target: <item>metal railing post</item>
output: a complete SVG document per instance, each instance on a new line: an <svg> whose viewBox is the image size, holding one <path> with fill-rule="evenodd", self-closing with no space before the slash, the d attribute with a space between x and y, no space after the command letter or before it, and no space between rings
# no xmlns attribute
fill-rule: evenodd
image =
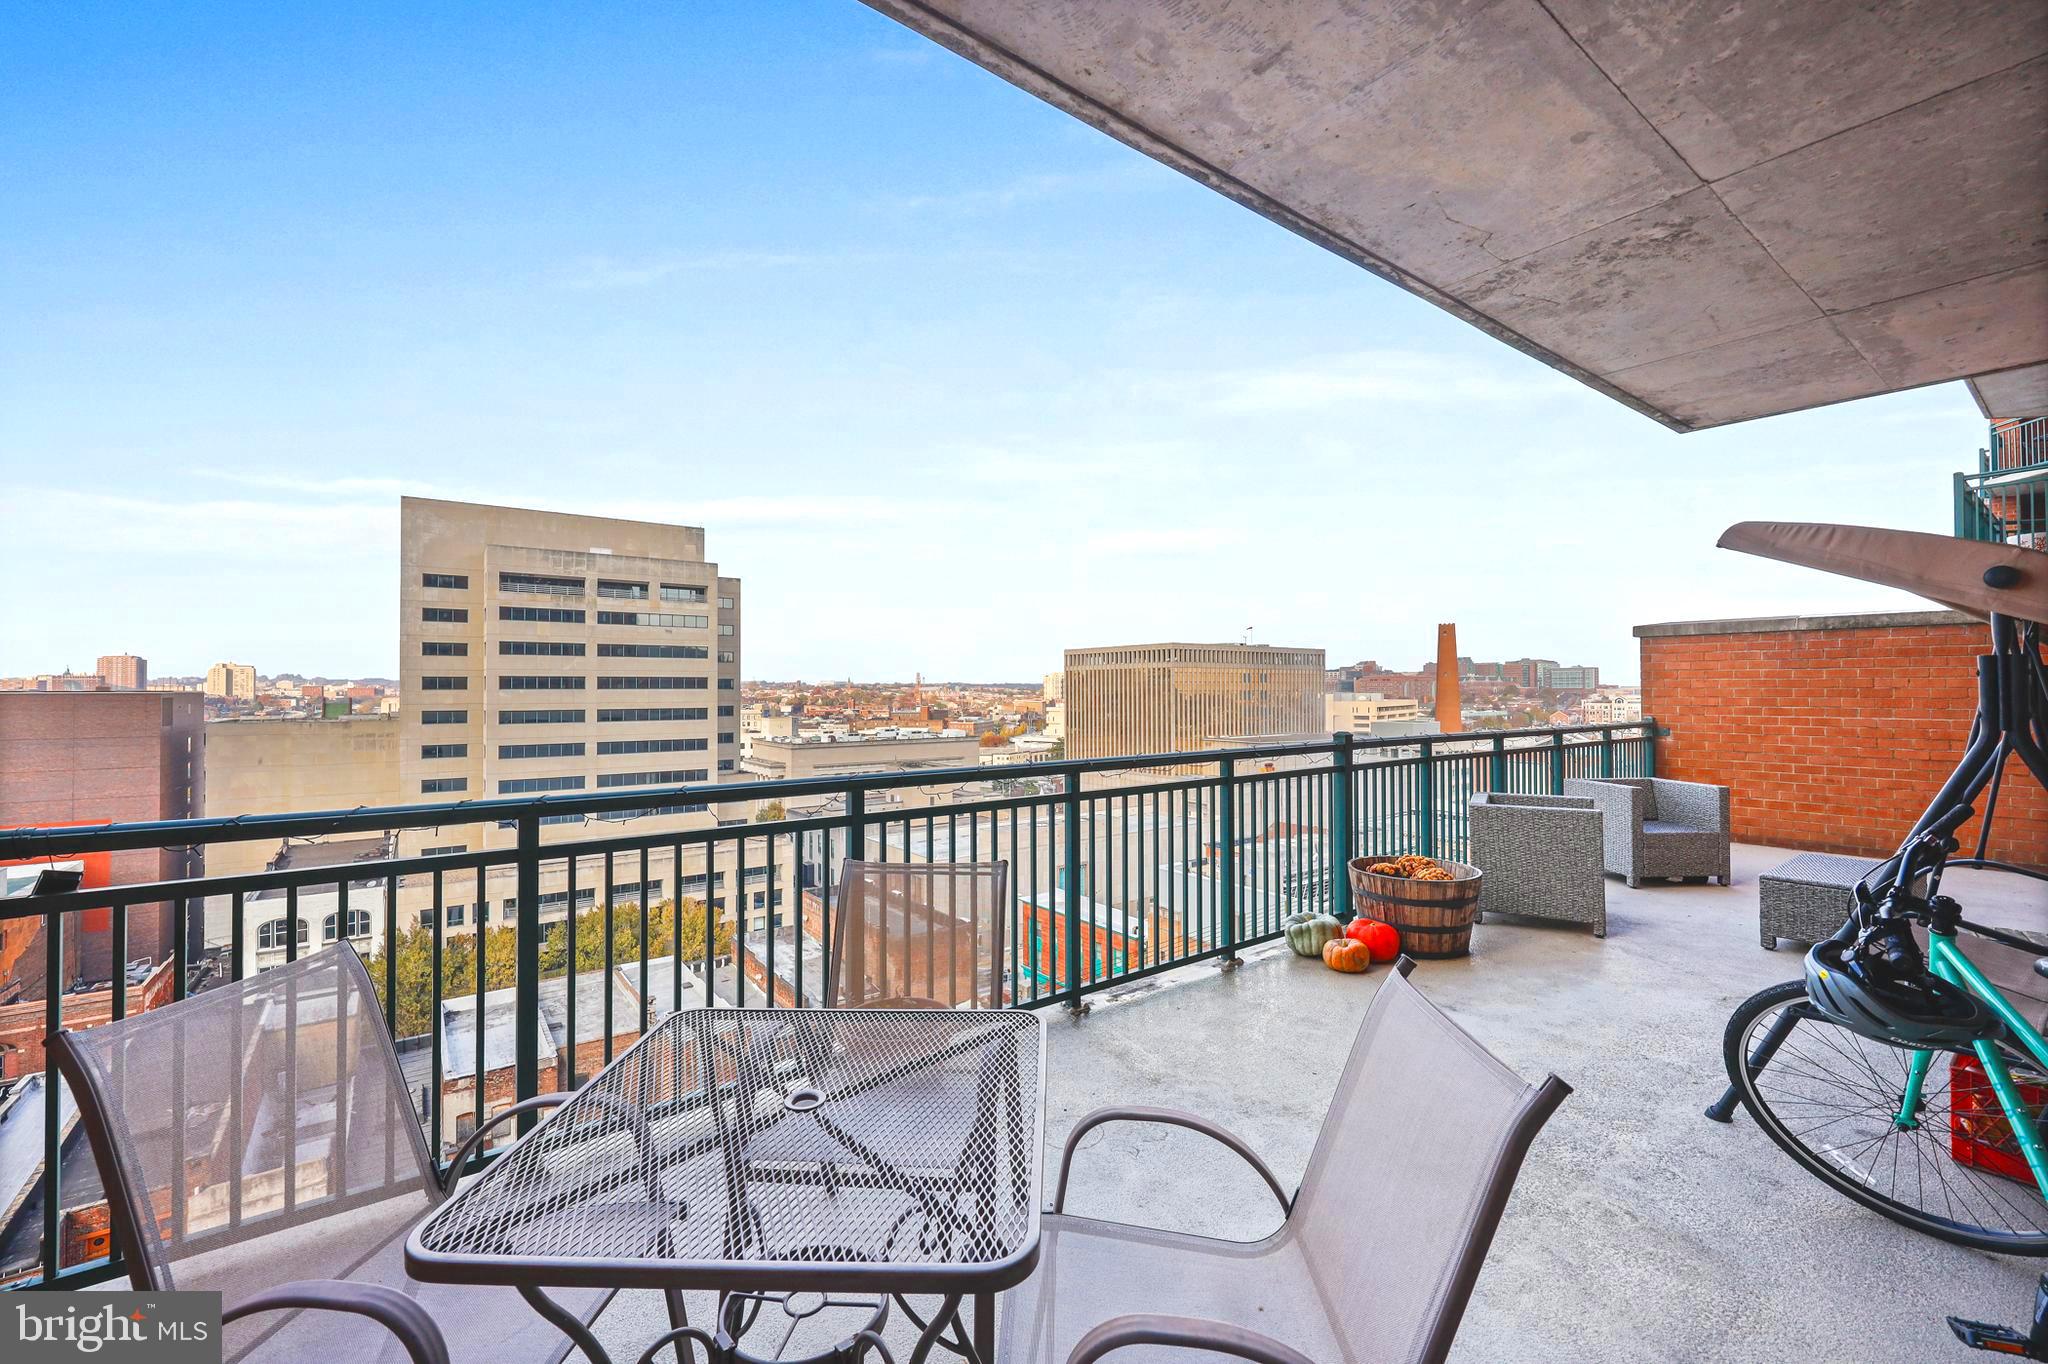
<svg viewBox="0 0 2048 1364"><path fill-rule="evenodd" d="M863 786L850 786L847 793L847 860L866 860L865 835L865 794ZM829 862L829 843L826 849L826 857Z"/></svg>
<svg viewBox="0 0 2048 1364"><path fill-rule="evenodd" d="M1421 827L1419 833L1419 852L1425 856L1434 856L1436 851L1434 785L1434 741L1424 738L1420 745L1420 761L1417 784L1421 813Z"/></svg>
<svg viewBox="0 0 2048 1364"><path fill-rule="evenodd" d="M1348 865L1355 855L1351 804L1354 758L1354 737L1349 731L1334 734L1335 748L1332 770L1333 789L1331 802L1333 833L1330 895L1332 900L1331 913L1341 921L1348 921L1352 917L1348 889Z"/></svg>
<svg viewBox="0 0 2048 1364"><path fill-rule="evenodd" d="M1489 787L1491 791L1504 792L1508 789L1506 775L1505 750L1505 738L1497 734L1493 738L1490 762Z"/></svg>
<svg viewBox="0 0 2048 1364"><path fill-rule="evenodd" d="M1562 795L1565 776L1565 765L1564 730L1554 730L1551 736L1550 767L1550 794Z"/></svg>
<svg viewBox="0 0 2048 1364"><path fill-rule="evenodd" d="M44 1048L44 1159L41 1173L43 1198L40 1258L41 1282L54 1282L61 1267L62 1128L60 1103L56 1102L58 1079L52 1051ZM44 916L45 949L44 1004L45 1037L52 1037L63 1028L64 964L64 931L61 914L53 911Z"/></svg>
<svg viewBox="0 0 2048 1364"><path fill-rule="evenodd" d="M1083 1010L1080 979L1081 941L1081 827L1080 812L1081 772L1070 771L1065 774L1062 806L1064 822L1064 871L1060 879L1063 925L1061 944L1063 993L1066 997L1066 1007L1077 1014Z"/></svg>
<svg viewBox="0 0 2048 1364"><path fill-rule="evenodd" d="M1232 969L1239 963L1236 954L1236 885L1237 877L1235 804L1236 800L1235 763L1233 758L1225 757L1219 763L1220 784L1218 821L1221 865L1220 870L1219 911L1224 953L1221 963L1225 969Z"/></svg>
<svg viewBox="0 0 2048 1364"><path fill-rule="evenodd" d="M1656 777L1657 753L1657 744L1660 732L1652 717L1646 717L1641 726L1645 746L1644 775L1647 779Z"/></svg>
<svg viewBox="0 0 2048 1364"><path fill-rule="evenodd" d="M1603 726L1601 731L1600 752L1600 772L1602 779L1610 779L1614 776L1613 726Z"/></svg>
<svg viewBox="0 0 2048 1364"><path fill-rule="evenodd" d="M515 1098L522 1101L539 1094L540 1002L540 823L537 814L526 813L517 818L515 938ZM485 1120L483 1078L480 1074L476 1103L478 1124ZM524 1113L517 1122L521 1133L531 1129L536 1115ZM480 921L474 930L480 937L488 930ZM476 1026L481 1030L484 1022L479 1016Z"/></svg>

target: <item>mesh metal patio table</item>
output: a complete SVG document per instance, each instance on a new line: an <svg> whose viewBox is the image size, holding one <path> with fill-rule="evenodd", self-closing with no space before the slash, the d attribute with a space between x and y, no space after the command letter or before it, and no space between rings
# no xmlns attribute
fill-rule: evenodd
<svg viewBox="0 0 2048 1364"><path fill-rule="evenodd" d="M913 1360L922 1360L950 1325L955 1352L967 1344L958 1309L962 1298L974 1299L972 1352L992 1364L993 1295L1028 1278L1038 1258L1045 1024L1035 1012L920 1009L744 1009L719 1007L671 1013L413 1231L406 1248L406 1267L420 1280L512 1286L599 1364L607 1357L588 1329L541 1290L591 1286L664 1290L674 1326L682 1326L680 1292L938 1294L945 1302L924 1326ZM709 1351L711 1334L691 1328Z"/></svg>

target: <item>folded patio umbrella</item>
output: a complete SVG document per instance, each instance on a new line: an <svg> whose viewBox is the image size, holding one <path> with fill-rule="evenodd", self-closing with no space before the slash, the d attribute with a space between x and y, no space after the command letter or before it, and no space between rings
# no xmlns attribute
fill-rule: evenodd
<svg viewBox="0 0 2048 1364"><path fill-rule="evenodd" d="M1742 522L1728 528L1716 543L1721 547L1802 565L1911 592L1982 620L1994 613L2048 624L2048 553L2006 544L1974 541L1936 534L1825 523Z"/></svg>

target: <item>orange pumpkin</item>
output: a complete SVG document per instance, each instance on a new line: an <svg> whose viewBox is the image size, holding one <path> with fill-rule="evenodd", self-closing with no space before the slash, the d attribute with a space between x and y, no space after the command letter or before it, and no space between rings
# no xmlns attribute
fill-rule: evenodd
<svg viewBox="0 0 2048 1364"><path fill-rule="evenodd" d="M1342 973L1362 973L1368 970L1372 962L1372 954L1366 944L1344 937L1336 937L1325 944L1322 950L1323 961L1329 968Z"/></svg>
<svg viewBox="0 0 2048 1364"><path fill-rule="evenodd" d="M1345 936L1365 946L1376 964L1391 961L1399 955L1400 948L1399 935L1392 925L1381 921L1360 917L1353 919L1345 931Z"/></svg>

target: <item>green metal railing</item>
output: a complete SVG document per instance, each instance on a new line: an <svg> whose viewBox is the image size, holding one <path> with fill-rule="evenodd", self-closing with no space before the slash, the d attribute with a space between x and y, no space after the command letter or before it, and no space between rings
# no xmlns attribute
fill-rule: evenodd
<svg viewBox="0 0 2048 1364"><path fill-rule="evenodd" d="M1992 425L1989 445L1980 451L1978 472L1954 475L1955 534L1961 538L2048 550L2048 417Z"/></svg>
<svg viewBox="0 0 2048 1364"><path fill-rule="evenodd" d="M64 860L98 853L433 830L435 844L467 829L478 847L324 866L99 887L0 902L0 921L38 920L45 976L44 1025L53 1034L90 997L118 1020L132 1005L126 974L116 969L106 995L83 996L66 976L67 936L85 913L109 910L111 961L126 962L136 911L163 910L172 922L169 999L252 975L265 953L296 959L299 917L310 898L330 897L342 936L367 913L381 927L382 952L367 956L433 1152L444 1160L462 1134L449 1119L451 1060L468 1068L472 1111L486 1079L486 1002L494 993L513 1005L511 1100L578 1083L670 1009L728 1004L808 1007L821 1003L836 881L847 858L910 862L1008 861L1015 903L1004 924L1008 995L1017 1005L1082 1007L1088 995L1205 960L1223 960L1278 936L1286 914L1310 907L1349 916L1345 864L1354 856L1416 852L1462 859L1470 796L1483 790L1558 792L1567 776L1652 776L1654 721L1615 725L1279 744L1211 751L966 769L144 824L0 830L0 860ZM63 1263L59 1222L66 1164L91 1158L59 1128L57 1104L46 1102L39 1253L14 1276L20 1286L78 1286L119 1272L112 1259ZM775 822L633 832L646 812L734 806L780 802L795 816ZM442 1021L449 1000L476 1009L471 1049L450 1058ZM452 906L486 908L497 901L499 926L449 923ZM423 996L406 995L404 981L424 975ZM602 933L601 954L578 934ZM418 971L399 971L408 950ZM622 986L636 1003L617 1008Z"/></svg>

